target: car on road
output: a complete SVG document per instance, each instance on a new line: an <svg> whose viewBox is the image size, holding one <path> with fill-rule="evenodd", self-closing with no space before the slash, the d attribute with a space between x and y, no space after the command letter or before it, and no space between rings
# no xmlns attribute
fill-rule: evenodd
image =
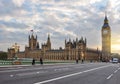
<svg viewBox="0 0 120 84"><path fill-rule="evenodd" d="M113 58L112 61L112 63L118 63L119 61L119 59L117 58Z"/></svg>

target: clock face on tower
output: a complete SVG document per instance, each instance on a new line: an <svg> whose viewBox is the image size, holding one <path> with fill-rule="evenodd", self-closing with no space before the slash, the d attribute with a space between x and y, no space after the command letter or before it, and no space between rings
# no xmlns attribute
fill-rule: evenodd
<svg viewBox="0 0 120 84"><path fill-rule="evenodd" d="M103 34L107 34L108 32L108 30L104 30L103 33Z"/></svg>
<svg viewBox="0 0 120 84"><path fill-rule="evenodd" d="M111 59L111 29L108 22L107 16L105 16L104 23L101 30L102 42L102 61L106 61L106 62Z"/></svg>

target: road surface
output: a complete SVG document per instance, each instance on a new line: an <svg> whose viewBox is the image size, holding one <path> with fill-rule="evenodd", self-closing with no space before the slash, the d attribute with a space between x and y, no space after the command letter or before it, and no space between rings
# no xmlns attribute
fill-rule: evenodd
<svg viewBox="0 0 120 84"><path fill-rule="evenodd" d="M65 64L47 65L42 65L28 66L24 66L6 67L1 67L0 70L0 84L120 84L120 66L119 64L105 63L86 63L82 64Z"/></svg>

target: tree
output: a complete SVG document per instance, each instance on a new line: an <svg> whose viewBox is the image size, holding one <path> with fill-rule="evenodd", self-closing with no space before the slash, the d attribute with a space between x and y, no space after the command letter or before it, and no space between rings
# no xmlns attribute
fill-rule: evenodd
<svg viewBox="0 0 120 84"><path fill-rule="evenodd" d="M0 60L7 60L7 53L5 52L0 52Z"/></svg>

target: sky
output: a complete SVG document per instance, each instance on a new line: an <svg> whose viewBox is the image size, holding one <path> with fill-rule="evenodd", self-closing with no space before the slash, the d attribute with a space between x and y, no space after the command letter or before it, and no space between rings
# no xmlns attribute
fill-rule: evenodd
<svg viewBox="0 0 120 84"><path fill-rule="evenodd" d="M20 47L20 51L24 51L26 45L28 45L28 35L32 33L31 32L30 30L34 30L34 34L38 36L38 42L40 43L40 47L41 47L41 43L45 43L47 39L48 33L51 36L52 48L57 49L60 47L64 47L64 41L65 39L69 40L70 37L72 39L70 40L75 40L77 38L81 39L81 35L82 36L87 39L87 47L97 49L97 46L100 50L102 45L101 40L101 29L103 25L106 11L107 15L111 29L111 49L113 53L120 53L120 33L119 35L120 30L119 25L120 27L120 0L0 0L0 51L7 51L7 49L11 47L14 43L17 43Z"/></svg>

